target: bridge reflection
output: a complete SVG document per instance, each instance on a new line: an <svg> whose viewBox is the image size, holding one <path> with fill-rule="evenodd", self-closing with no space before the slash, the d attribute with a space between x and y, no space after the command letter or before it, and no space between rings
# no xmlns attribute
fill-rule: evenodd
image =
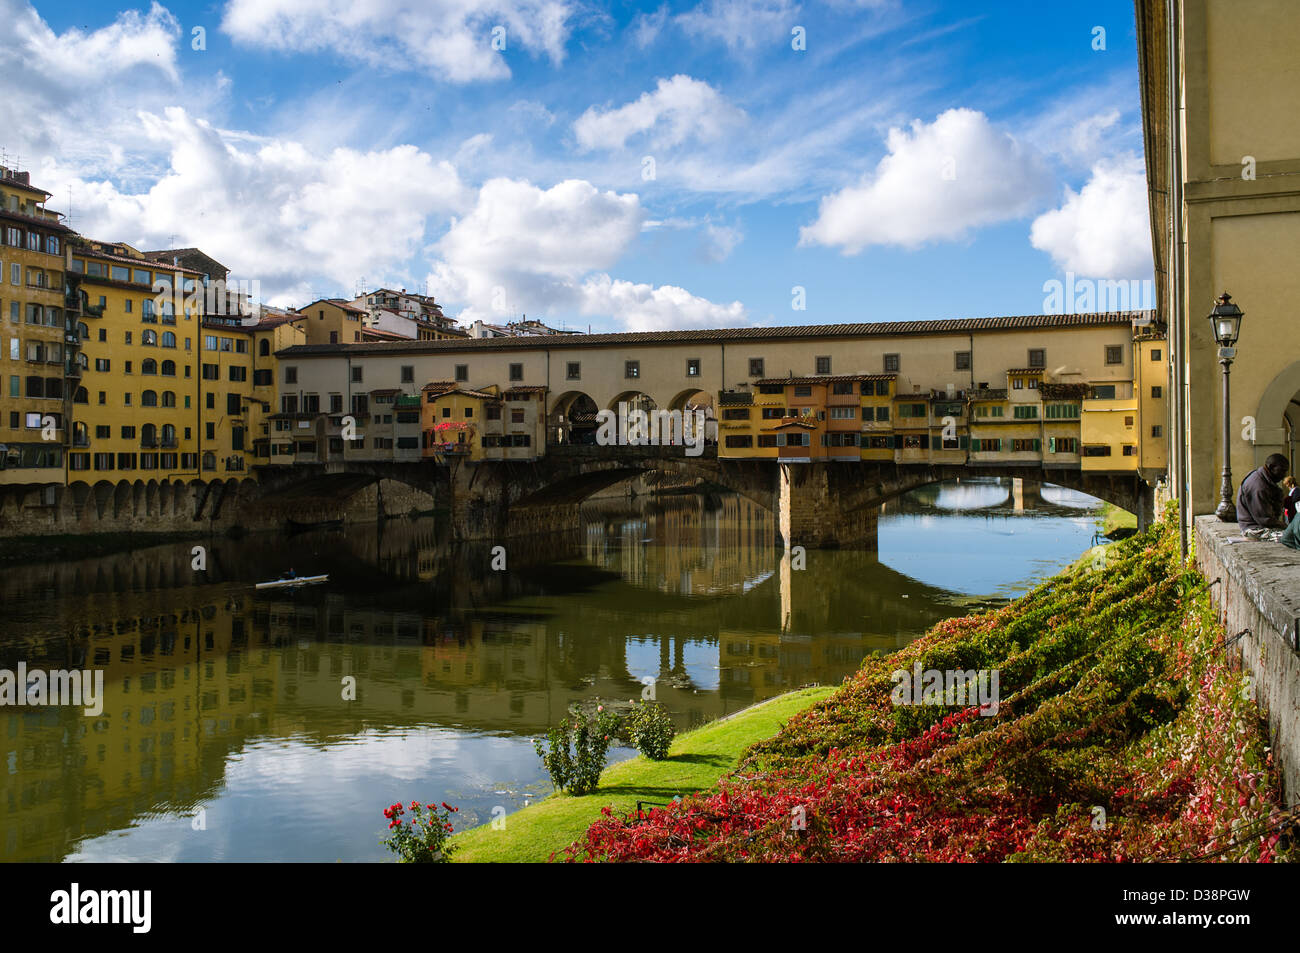
<svg viewBox="0 0 1300 953"><path fill-rule="evenodd" d="M451 543L444 528L430 519L389 521L382 529L207 542L207 571L192 570L192 543L172 544L101 558L12 568L0 578L7 619L0 668L99 668L106 676L103 714L91 719L76 709L0 709L5 764L0 785L7 816L0 853L5 860L58 860L75 852L78 843L158 814L187 814L221 790L229 763L249 744L291 738L320 748L372 730L431 726L530 737L560 719L571 703L596 695L613 699L637 697L643 676L655 677L657 696L686 728L802 684L841 681L871 652L892 650L940 619L964 612L974 601L899 574L867 552L808 551L805 571L771 546L771 513L743 498L683 496L588 506L581 530L509 544L506 572L491 571L491 547ZM291 565L300 573L329 572L330 587L265 597L250 587ZM344 698L347 677L356 678L355 701Z"/></svg>

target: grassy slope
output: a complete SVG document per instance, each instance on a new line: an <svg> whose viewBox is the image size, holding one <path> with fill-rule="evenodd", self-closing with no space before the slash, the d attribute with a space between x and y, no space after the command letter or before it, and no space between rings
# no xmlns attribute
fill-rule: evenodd
<svg viewBox="0 0 1300 953"><path fill-rule="evenodd" d="M676 796L710 789L721 776L734 768L742 752L754 743L773 735L790 716L830 696L834 687L820 687L795 691L676 737L667 761L655 762L639 756L606 769L597 792L577 798L558 793L505 818L505 830L495 831L488 824L459 834L453 840L455 862L544 862L584 835L589 825L600 817L601 807L610 806L617 813L634 812L638 799L663 804Z"/></svg>

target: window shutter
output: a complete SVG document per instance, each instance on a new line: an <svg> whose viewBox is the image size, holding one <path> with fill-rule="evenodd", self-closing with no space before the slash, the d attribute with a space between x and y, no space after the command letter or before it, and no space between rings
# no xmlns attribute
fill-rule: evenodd
<svg viewBox="0 0 1300 953"><path fill-rule="evenodd" d="M969 436L959 436L959 449L969 449Z"/></svg>
<svg viewBox="0 0 1300 953"><path fill-rule="evenodd" d="M1056 437L1050 437L1048 443L1049 453L1056 453Z"/></svg>

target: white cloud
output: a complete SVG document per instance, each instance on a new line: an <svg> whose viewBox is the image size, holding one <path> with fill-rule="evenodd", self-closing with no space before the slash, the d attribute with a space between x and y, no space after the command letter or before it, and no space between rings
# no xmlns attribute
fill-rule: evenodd
<svg viewBox="0 0 1300 953"><path fill-rule="evenodd" d="M743 121L745 113L729 104L710 84L679 73L670 79L659 79L655 91L644 93L636 100L614 109L600 110L591 106L574 124L575 137L583 149L622 149L630 137L650 132L649 143L659 149L676 146L688 139L712 140L718 138L724 130Z"/></svg>
<svg viewBox="0 0 1300 953"><path fill-rule="evenodd" d="M704 227L705 241L703 248L705 257L712 262L719 263L725 260L742 240L744 236L740 227L708 224Z"/></svg>
<svg viewBox="0 0 1300 953"><path fill-rule="evenodd" d="M473 198L454 168L409 145L365 153L340 147L321 155L293 141L267 139L240 148L212 126L173 106L162 116L143 114L145 135L170 151L170 167L146 192L126 193L110 182L72 178L78 198L78 229L91 236L149 247L196 245L227 266L239 277L260 280L266 297L302 286L304 275L322 276L349 289L356 277L380 278L424 246L427 217L467 207Z"/></svg>
<svg viewBox="0 0 1300 953"><path fill-rule="evenodd" d="M1090 178L1078 193L1067 187L1063 205L1039 216L1032 224L1030 238L1032 246L1050 254L1057 266L1081 276L1113 279L1141 277L1150 273L1152 265L1145 170L1143 159L1131 155L1099 162L1093 167Z"/></svg>
<svg viewBox="0 0 1300 953"><path fill-rule="evenodd" d="M459 320L499 322L523 313L538 315L553 313L610 317L624 328L681 327L743 319L744 309L737 301L723 307L672 286L655 287L612 278L606 273L627 251L647 223L638 196L599 190L584 180L565 180L545 190L526 181L498 178L484 183L472 212L456 221L435 247L440 257L433 265L429 281L437 298L464 306Z"/></svg>
<svg viewBox="0 0 1300 953"><path fill-rule="evenodd" d="M633 21L629 28L634 41L639 48L644 49L652 44L658 37L662 31L667 19L668 9L665 4L652 13L640 13Z"/></svg>
<svg viewBox="0 0 1300 953"><path fill-rule="evenodd" d="M758 47L788 44L800 9L798 4L789 0L708 0L692 10L677 16L674 21L689 35L721 41L733 52L750 51Z"/></svg>
<svg viewBox="0 0 1300 953"><path fill-rule="evenodd" d="M888 153L860 183L822 198L816 222L800 230L800 245L840 246L846 254L856 254L869 245L897 245L913 249L929 241L961 239L973 228L1027 216L1040 206L1050 192L1052 180L1043 157L1008 134L993 127L983 113L967 109L952 109L940 114L932 124L914 120L910 130L891 128L887 138Z"/></svg>
<svg viewBox="0 0 1300 953"><path fill-rule="evenodd" d="M618 319L625 330L634 331L732 326L747 323L747 314L741 302L737 301L722 305L694 295L679 287L668 285L655 287L647 284L614 279L601 273L586 280L581 287L581 312L585 315L612 315Z"/></svg>
<svg viewBox="0 0 1300 953"><path fill-rule="evenodd" d="M257 48L309 52L328 50L387 70L420 72L456 83L508 78L511 74L507 63L510 52L520 47L532 53L545 53L555 65L563 62L572 8L563 0L229 0L220 28L238 43ZM493 49L493 30L504 27L505 50Z"/></svg>
<svg viewBox="0 0 1300 953"><path fill-rule="evenodd" d="M18 152L25 163L35 155L57 155L62 159L83 158L101 165L120 163L124 157L115 144L129 140L123 129L128 125L138 134L136 110L173 99L178 78L177 57L178 21L155 2L146 15L132 10L120 14L110 25L89 32L73 28L57 34L25 0L0 0L0 23L4 23L4 38L0 45L0 137L11 156ZM204 97L197 89L189 91L193 101Z"/></svg>

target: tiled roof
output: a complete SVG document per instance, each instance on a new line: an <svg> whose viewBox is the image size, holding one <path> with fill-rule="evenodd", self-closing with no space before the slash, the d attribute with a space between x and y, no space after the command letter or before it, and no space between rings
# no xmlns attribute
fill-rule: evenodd
<svg viewBox="0 0 1300 953"><path fill-rule="evenodd" d="M1037 375L1041 376L1044 372L1044 368L1024 368L1022 369L1011 369L1007 371L1008 374L1019 375Z"/></svg>
<svg viewBox="0 0 1300 953"><path fill-rule="evenodd" d="M361 331L363 339L374 338L386 341L399 341L410 340L410 338L396 333L374 328L368 328Z"/></svg>
<svg viewBox="0 0 1300 953"><path fill-rule="evenodd" d="M838 382L891 381L897 378L897 374L864 374L862 375L830 375L761 379L754 382L756 385L763 386L807 384L825 384Z"/></svg>
<svg viewBox="0 0 1300 953"><path fill-rule="evenodd" d="M815 338L869 338L873 337L1065 328L1130 326L1135 318L1152 316L1150 310L1091 314L1044 315L846 324L659 331L600 334L572 334L350 344L297 345L283 353L295 357L341 354L429 353L486 350L535 349L539 347L582 348L608 346L796 340Z"/></svg>
<svg viewBox="0 0 1300 953"><path fill-rule="evenodd" d="M475 398L495 401L500 400L500 396L468 388L453 387L449 389L436 391L436 397L439 398L454 394L458 394ZM425 390L429 390L427 384Z"/></svg>
<svg viewBox="0 0 1300 953"><path fill-rule="evenodd" d="M178 266L146 258L136 258L118 255L97 250L83 244L73 244L71 248L72 254L84 257L97 258L130 264L138 268L146 268L150 270L162 270L198 276L200 273L182 266ZM84 276L92 280L95 276Z"/></svg>
<svg viewBox="0 0 1300 953"><path fill-rule="evenodd" d="M56 219L48 219L36 216L29 216L16 211L0 207L0 218L16 221L25 224L31 224L50 229L56 232L65 233L73 231Z"/></svg>
<svg viewBox="0 0 1300 953"><path fill-rule="evenodd" d="M548 388L543 385L511 385L505 388L506 392L541 393L545 392Z"/></svg>

